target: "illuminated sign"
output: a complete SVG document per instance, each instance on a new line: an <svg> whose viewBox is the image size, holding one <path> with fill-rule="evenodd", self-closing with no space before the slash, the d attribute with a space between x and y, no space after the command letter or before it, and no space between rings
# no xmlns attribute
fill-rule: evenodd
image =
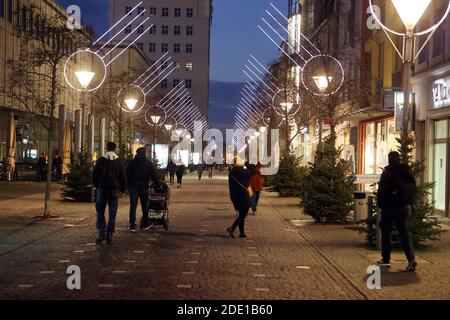
<svg viewBox="0 0 450 320"><path fill-rule="evenodd" d="M433 108L435 109L450 106L450 77L440 79L434 82L433 85L432 89L433 99Z"/></svg>

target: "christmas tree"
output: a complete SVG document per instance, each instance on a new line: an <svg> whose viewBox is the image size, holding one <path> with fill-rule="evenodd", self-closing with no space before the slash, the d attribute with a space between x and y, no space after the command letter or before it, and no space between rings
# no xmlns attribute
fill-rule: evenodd
<svg viewBox="0 0 450 320"><path fill-rule="evenodd" d="M91 171L92 167L87 160L87 153L80 153L79 158L73 164L69 165L70 171L66 176L65 182L62 191L62 198L66 201L86 202L90 202L92 193L91 186Z"/></svg>
<svg viewBox="0 0 450 320"><path fill-rule="evenodd" d="M354 198L353 200L354 182L355 180L354 175L349 172L349 164L340 158L343 149L335 147L336 136L332 134L324 140L323 145L319 145L316 153L314 162L310 164L310 172L305 179L305 193L301 200L301 206L304 210L305 214L312 216L317 222L321 222L325 221L330 222L345 222L348 215L353 208Z"/></svg>
<svg viewBox="0 0 450 320"><path fill-rule="evenodd" d="M303 192L303 186L305 177L307 172L307 168L301 165L301 158L297 157L291 149L280 159L279 170L277 174L271 178L269 182L270 186L268 190L273 192L277 192L280 197L296 197L300 196Z"/></svg>
<svg viewBox="0 0 450 320"><path fill-rule="evenodd" d="M416 245L422 244L426 241L430 240L434 241L439 240L440 235L442 232L438 219L434 214L434 203L429 201L429 197L432 193L434 187L434 183L428 183L420 182L417 187L417 193L416 200L412 207L411 218L410 216L411 230L413 240ZM411 173L416 179L416 181L420 179L425 169L424 161L414 160L413 155L415 148L415 136L413 132L408 133L402 133L400 137L397 140L399 144L399 152L401 157L401 161L408 164Z"/></svg>

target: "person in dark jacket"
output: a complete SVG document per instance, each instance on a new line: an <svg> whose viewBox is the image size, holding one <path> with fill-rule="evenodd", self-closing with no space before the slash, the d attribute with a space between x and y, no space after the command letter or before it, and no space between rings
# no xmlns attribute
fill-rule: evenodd
<svg viewBox="0 0 450 320"><path fill-rule="evenodd" d="M185 166L181 161L176 167L177 186L177 188L181 188L182 184L182 179L185 172Z"/></svg>
<svg viewBox="0 0 450 320"><path fill-rule="evenodd" d="M406 200L412 196L404 193L408 192L404 186L407 185L415 185L415 179L411 174L407 165L400 163L400 156L398 152L391 152L389 155L389 164L384 170L379 183L377 202L382 211L380 225L382 237L382 259L376 263L381 267L390 267L391 249L391 230L393 225L396 225L405 254L408 260L408 265L406 271L411 272L415 271L417 264L410 229L411 200Z"/></svg>
<svg viewBox="0 0 450 320"><path fill-rule="evenodd" d="M44 181L45 179L45 174L47 163L46 158L44 153L41 153L41 154L38 160L37 169L38 180L40 181Z"/></svg>
<svg viewBox="0 0 450 320"><path fill-rule="evenodd" d="M55 155L52 164L52 169L54 173L55 180L59 182L61 180L62 174L62 163L63 165L62 159L57 150L55 153Z"/></svg>
<svg viewBox="0 0 450 320"><path fill-rule="evenodd" d="M173 185L174 183L175 178L176 166L172 159L171 158L168 164L167 170L169 174L170 184Z"/></svg>
<svg viewBox="0 0 450 320"><path fill-rule="evenodd" d="M203 163L201 162L199 162L197 166L198 179L199 181L201 180L204 168Z"/></svg>
<svg viewBox="0 0 450 320"><path fill-rule="evenodd" d="M92 178L94 186L97 190L96 208L97 214L97 227L99 235L95 243L101 243L106 239L108 244L112 243L112 238L115 231L115 224L119 198L126 190L127 183L125 171L122 162L115 152L116 146L115 142L107 142L107 153L98 159L93 170L93 174ZM108 223L106 226L105 215L105 211L107 204L109 208L109 216Z"/></svg>
<svg viewBox="0 0 450 320"><path fill-rule="evenodd" d="M136 232L136 212L138 201L140 198L143 218L143 222L140 229L148 230L150 228L148 212L149 185L150 179L157 184L159 184L159 179L156 174L153 164L146 158L146 152L145 148L139 148L134 159L130 161L127 167L127 174L128 190L130 198L130 210L129 214L130 220L130 232Z"/></svg>
<svg viewBox="0 0 450 320"><path fill-rule="evenodd" d="M234 238L234 232L238 226L240 233L239 238L246 238L244 223L251 205L251 198L248 189L250 185L250 178L256 173L256 169L254 165L249 165L247 162L245 169L243 166L240 157L236 157L233 169L229 172L229 187L230 197L234 207L238 211L239 215L236 219L231 227L227 228L227 231L232 238Z"/></svg>

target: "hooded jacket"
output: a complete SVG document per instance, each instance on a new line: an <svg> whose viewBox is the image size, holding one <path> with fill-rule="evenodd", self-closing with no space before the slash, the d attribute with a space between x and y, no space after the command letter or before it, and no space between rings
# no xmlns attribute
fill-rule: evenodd
<svg viewBox="0 0 450 320"><path fill-rule="evenodd" d="M94 186L102 191L119 191L123 194L126 190L126 178L125 171L123 167L122 163L118 156L113 152L107 152L106 154L98 159L93 170L92 180Z"/></svg>
<svg viewBox="0 0 450 320"><path fill-rule="evenodd" d="M146 159L145 155L141 155L137 154L134 159L130 161L127 167L127 174L128 188L143 189L147 189L151 180L156 183L159 183L159 179L155 171L154 167L152 163Z"/></svg>

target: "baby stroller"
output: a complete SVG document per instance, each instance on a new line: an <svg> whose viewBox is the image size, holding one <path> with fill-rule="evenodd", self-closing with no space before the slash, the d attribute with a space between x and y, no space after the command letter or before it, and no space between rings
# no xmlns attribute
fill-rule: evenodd
<svg viewBox="0 0 450 320"><path fill-rule="evenodd" d="M149 216L149 221L151 225L158 226L162 225L167 232L169 225L169 212L168 205L170 198L170 190L168 185L164 182L160 182L158 186L154 183L151 184L150 189L148 202ZM141 225L144 223L141 217Z"/></svg>

